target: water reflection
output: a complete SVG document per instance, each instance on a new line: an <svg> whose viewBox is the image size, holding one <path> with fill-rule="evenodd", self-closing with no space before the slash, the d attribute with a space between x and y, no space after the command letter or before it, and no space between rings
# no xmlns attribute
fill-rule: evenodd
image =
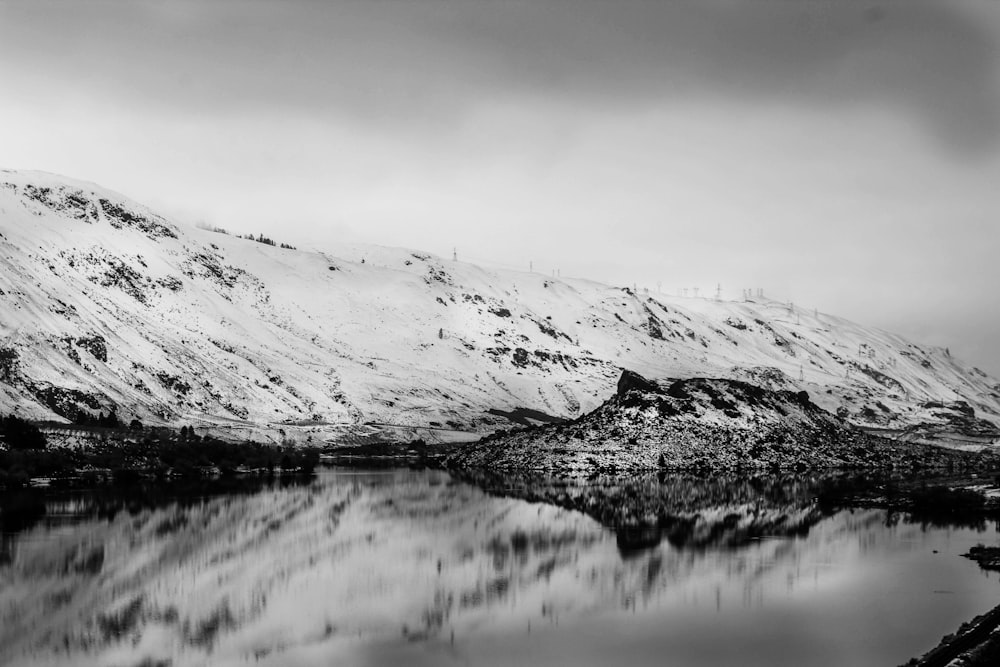
<svg viewBox="0 0 1000 667"><path fill-rule="evenodd" d="M845 510L817 501L828 481L806 478L736 480L656 477L575 485L538 478L478 480L489 492L436 471L336 472L299 486L266 485L234 494L212 495L205 490L174 496L60 495L21 515L4 511L5 561L0 564L0 664L134 665L169 660L176 664L421 664L555 664L662 663L663 655L675 655L677 665L727 664L717 637L728 636L737 663L771 664L817 664L817 650L831 657L827 664L847 664L843 646L857 646L890 613L907 619L904 624L880 628L866 655L850 664L896 664L924 649L963 620L990 607L1000 588L964 559L945 556L977 541L996 540L996 530L942 529L895 520L882 509ZM770 637L779 629L807 640Z"/></svg>
<svg viewBox="0 0 1000 667"><path fill-rule="evenodd" d="M829 503L819 502L837 483L827 477L789 476L756 476L750 477L643 474L620 477L598 477L585 481L554 478L533 474L495 475L481 473L465 475L465 479L497 495L520 498L533 502L544 502L584 512L615 531L619 548L624 557L658 545L663 539L678 549L735 549L767 537L788 537L807 534L810 527L837 509Z"/></svg>

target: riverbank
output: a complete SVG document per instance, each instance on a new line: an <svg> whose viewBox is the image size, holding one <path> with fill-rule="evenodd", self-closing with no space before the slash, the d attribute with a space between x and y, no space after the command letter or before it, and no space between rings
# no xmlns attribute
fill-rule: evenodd
<svg viewBox="0 0 1000 667"><path fill-rule="evenodd" d="M936 647L919 658L915 658L902 667L992 667L1000 663L1000 605L962 625L955 633L945 636ZM1000 571L1000 547L990 547L979 545L967 552L964 556L978 563L983 570Z"/></svg>
<svg viewBox="0 0 1000 667"><path fill-rule="evenodd" d="M944 637L936 647L919 658L912 659L900 667L993 667L1000 663L1000 605L993 609L960 626L957 631Z"/></svg>
<svg viewBox="0 0 1000 667"><path fill-rule="evenodd" d="M319 450L250 442L234 443L197 435L185 428L178 431L160 429L151 433L110 432L72 447L42 445L36 448L9 447L0 452L0 489L16 489L36 485L75 486L91 486L110 483L128 483L142 479L205 478L256 475L272 475L277 471L287 474L312 474L319 462Z"/></svg>

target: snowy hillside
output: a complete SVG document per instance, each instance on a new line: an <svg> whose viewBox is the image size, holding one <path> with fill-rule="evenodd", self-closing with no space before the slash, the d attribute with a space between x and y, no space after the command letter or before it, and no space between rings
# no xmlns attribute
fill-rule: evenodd
<svg viewBox="0 0 1000 667"><path fill-rule="evenodd" d="M951 357L945 350L921 346L895 335L761 298L738 302L676 297L533 273L487 269L410 250L363 246L292 250L175 224L145 207L95 185L41 173L0 171L0 410L37 418L72 420L81 409L93 413L116 407L120 418L243 429L250 433L311 430L321 438L345 431L366 432L392 425L441 430L401 432L444 437L449 429L483 432L511 425L502 414L524 408L560 417L575 417L598 406L612 391L623 367L653 378L716 377L738 379L769 388L803 390L819 405L859 423L900 431L925 440L942 428L965 432L973 444L992 441L1000 414L1000 381ZM280 220L266 233L280 238Z"/></svg>

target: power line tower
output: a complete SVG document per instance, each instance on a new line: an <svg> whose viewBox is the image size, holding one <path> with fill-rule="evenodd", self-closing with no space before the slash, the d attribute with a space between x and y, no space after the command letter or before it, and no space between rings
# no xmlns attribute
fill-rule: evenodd
<svg viewBox="0 0 1000 667"><path fill-rule="evenodd" d="M455 247L453 247L453 261L457 262L457 248Z"/></svg>
<svg viewBox="0 0 1000 667"><path fill-rule="evenodd" d="M715 296L715 300L718 302L721 301L721 283L719 283L718 282Z"/></svg>
<svg viewBox="0 0 1000 667"><path fill-rule="evenodd" d="M692 288L694 296L694 298L698 298L699 288L697 287L693 287L695 288Z"/></svg>

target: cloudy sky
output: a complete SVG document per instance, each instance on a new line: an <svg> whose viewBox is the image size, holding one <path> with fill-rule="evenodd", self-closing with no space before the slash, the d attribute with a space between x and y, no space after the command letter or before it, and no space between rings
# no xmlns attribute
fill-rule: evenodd
<svg viewBox="0 0 1000 667"><path fill-rule="evenodd" d="M538 270L675 291L686 286L737 297L745 287L944 346L1000 377L1000 12L997 0L645 0L553 0L173 1L0 0L0 161L5 167L40 169L98 182L176 216L308 246L336 240L413 247L500 266Z"/></svg>

